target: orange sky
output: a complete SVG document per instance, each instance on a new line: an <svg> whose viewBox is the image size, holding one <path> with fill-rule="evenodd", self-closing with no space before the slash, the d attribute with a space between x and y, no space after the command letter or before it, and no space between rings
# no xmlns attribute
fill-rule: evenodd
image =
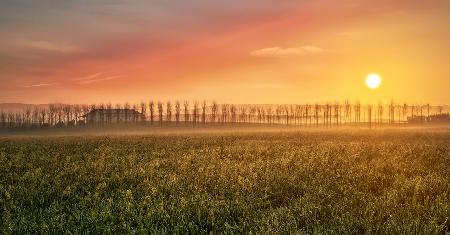
<svg viewBox="0 0 450 235"><path fill-rule="evenodd" d="M77 103L138 101L145 100L216 100L220 102L249 103L298 103L343 100L358 100L375 103L379 101L418 102L441 104L450 104L448 57L450 52L450 0L426 1L370 1L366 0L340 1L325 0L311 1L277 1L273 0L225 1L173 0L157 3L141 0L132 1L106 0L67 2L17 0L1 3L0 14L0 102L46 103L51 102ZM369 90L364 83L365 76L371 72L379 73L384 81L378 90Z"/></svg>

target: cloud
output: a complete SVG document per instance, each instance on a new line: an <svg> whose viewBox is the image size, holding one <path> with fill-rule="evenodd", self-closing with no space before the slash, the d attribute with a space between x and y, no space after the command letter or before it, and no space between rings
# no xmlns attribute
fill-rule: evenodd
<svg viewBox="0 0 450 235"><path fill-rule="evenodd" d="M115 73L111 71L109 72L100 72L94 73L86 76L74 78L71 80L74 81L78 84L88 84L105 81L116 79L121 77L120 75L114 74L112 73Z"/></svg>
<svg viewBox="0 0 450 235"><path fill-rule="evenodd" d="M55 83L42 83L40 84L35 84L24 86L25 88L29 88L42 87L46 87L55 85Z"/></svg>
<svg viewBox="0 0 450 235"><path fill-rule="evenodd" d="M122 77L117 75L115 76L111 76L103 77L87 80L83 80L78 82L78 84L85 84L83 85L88 84L95 83L105 81L116 79Z"/></svg>
<svg viewBox="0 0 450 235"><path fill-rule="evenodd" d="M63 53L71 53L78 52L80 49L77 47L71 45L60 43L56 43L48 41L42 41L36 40L38 41L22 41L18 43L19 46L35 50Z"/></svg>
<svg viewBox="0 0 450 235"><path fill-rule="evenodd" d="M107 72L100 72L92 74L86 76L74 78L71 80L75 81L79 81L92 80L101 76L102 75L103 75Z"/></svg>
<svg viewBox="0 0 450 235"><path fill-rule="evenodd" d="M72 80L72 84L85 85L100 82L116 79L122 77L121 75L116 74L112 74L112 72L100 72L92 74L82 77L73 78ZM37 83L39 84L34 84L22 86L22 87L27 88L40 88L53 86L57 84L58 83Z"/></svg>
<svg viewBox="0 0 450 235"><path fill-rule="evenodd" d="M252 51L250 54L251 56L260 57L269 57L282 58L289 57L306 55L317 54L324 52L324 49L318 47L312 46L304 46L302 47L287 48L277 47L265 48Z"/></svg>

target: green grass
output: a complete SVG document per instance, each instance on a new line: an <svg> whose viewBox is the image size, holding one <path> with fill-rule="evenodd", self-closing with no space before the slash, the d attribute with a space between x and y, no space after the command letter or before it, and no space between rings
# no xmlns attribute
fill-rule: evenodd
<svg viewBox="0 0 450 235"><path fill-rule="evenodd" d="M328 131L286 133L216 134L104 137L48 137L0 138L0 233L122 233L215 233L329 233L436 234L450 231L450 133L402 131Z"/></svg>

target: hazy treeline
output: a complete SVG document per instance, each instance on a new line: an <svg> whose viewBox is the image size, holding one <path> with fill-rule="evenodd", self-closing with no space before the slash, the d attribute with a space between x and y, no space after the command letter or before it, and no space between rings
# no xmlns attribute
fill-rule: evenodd
<svg viewBox="0 0 450 235"><path fill-rule="evenodd" d="M44 108L33 108L29 107L20 112L8 112L0 111L0 128L21 128L26 127L43 128L82 125L86 125L84 115L94 110L101 110L105 113L97 124L104 124L113 123L112 110L123 110L127 113L136 111L144 115L144 122L139 123L162 125L171 123L178 124L223 124L227 123L236 124L244 124L248 123L274 125L274 124L289 125L317 126L322 125L326 126L348 124L367 124L374 125L397 124L411 122L424 122L434 115L443 115L444 106L418 105L402 104L391 102L387 104L380 103L376 105L363 105L359 102L352 103L348 101L342 102L309 104L269 105L250 105L220 104L216 102L159 102L150 101L137 104L126 103L120 104L65 105L61 104L51 104ZM125 118L124 123L136 123L136 119Z"/></svg>

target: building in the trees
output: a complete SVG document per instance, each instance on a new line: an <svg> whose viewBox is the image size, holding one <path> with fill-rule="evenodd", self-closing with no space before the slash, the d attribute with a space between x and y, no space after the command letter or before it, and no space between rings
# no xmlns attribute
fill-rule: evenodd
<svg viewBox="0 0 450 235"><path fill-rule="evenodd" d="M82 116L87 124L94 123L126 123L141 122L145 121L145 115L132 109L94 109Z"/></svg>

